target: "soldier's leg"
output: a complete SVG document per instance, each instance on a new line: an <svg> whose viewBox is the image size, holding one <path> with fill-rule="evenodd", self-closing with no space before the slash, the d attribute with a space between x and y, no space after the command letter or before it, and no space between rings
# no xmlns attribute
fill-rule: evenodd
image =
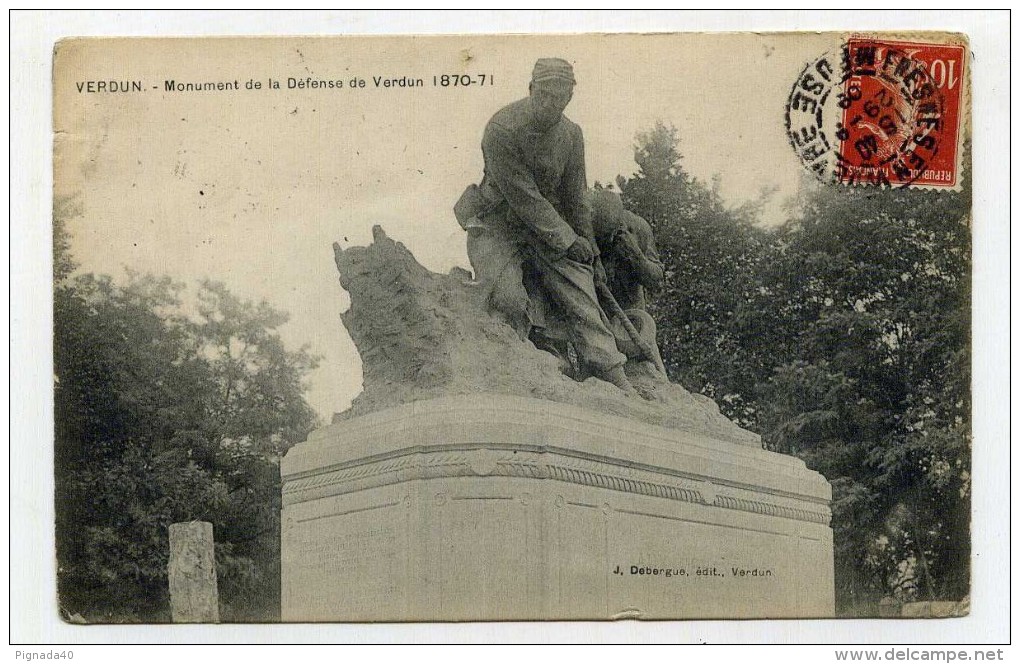
<svg viewBox="0 0 1020 664"><path fill-rule="evenodd" d="M656 338L656 325L654 319L643 309L628 309L623 312L627 315L650 355L646 354L639 344L635 343L623 325L617 318L613 318L610 328L616 338L618 349L627 356L628 360L634 360L651 362L657 369L663 365Z"/></svg>
<svg viewBox="0 0 1020 664"><path fill-rule="evenodd" d="M528 312L529 298L524 286L522 265L524 258L519 246L504 233L491 229L475 227L469 230L467 242L467 251L476 279L487 292L487 304L490 312L499 316L515 330L522 340L527 338L530 327Z"/></svg>
<svg viewBox="0 0 1020 664"><path fill-rule="evenodd" d="M646 311L639 309L633 309L625 312L631 319L642 338L652 353L652 358L647 358L658 368L664 366L659 348L657 342L657 330L654 318Z"/></svg>
<svg viewBox="0 0 1020 664"><path fill-rule="evenodd" d="M525 254L530 257L524 262L524 283L529 296L529 311L532 327L529 336L530 340L538 349L556 356L560 360L562 372L576 379L575 363L571 361L569 347L572 336L570 330L562 319L559 309L552 302L542 283L541 267L532 259L530 251Z"/></svg>
<svg viewBox="0 0 1020 664"><path fill-rule="evenodd" d="M570 327L573 341L580 359L595 371L596 376L617 385L626 391L633 389L627 380L622 368L626 358L617 348L615 337L609 329L609 322L598 303L593 280L593 270L591 266L564 258L553 260L537 251L535 259L541 273L543 288Z"/></svg>
<svg viewBox="0 0 1020 664"><path fill-rule="evenodd" d="M611 322L610 328L616 339L618 348L630 359L644 359L654 362L658 353L656 339L656 325L653 318L643 309L628 309L624 312L642 340L653 349L653 357L644 357L643 351L633 340L622 323L615 316Z"/></svg>

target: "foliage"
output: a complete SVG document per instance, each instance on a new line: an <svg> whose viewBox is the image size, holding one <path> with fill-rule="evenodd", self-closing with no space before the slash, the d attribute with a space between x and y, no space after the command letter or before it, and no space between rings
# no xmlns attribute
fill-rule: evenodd
<svg viewBox="0 0 1020 664"><path fill-rule="evenodd" d="M960 599L969 592L970 421L970 276L969 181L962 193L823 186L807 182L786 224L769 232L756 225L756 205L727 209L716 190L684 172L676 129L660 125L637 138L638 174L617 180L629 208L649 219L667 269L667 284L654 307L669 374L691 389L716 397L725 413L762 434L768 448L800 457L832 482L838 603L843 613L874 612L877 599L892 594L904 599Z"/></svg>
<svg viewBox="0 0 1020 664"><path fill-rule="evenodd" d="M214 525L222 620L272 620L279 616L279 456L315 426L315 415L303 398L302 376L318 361L304 350L286 351L275 331L287 318L266 305L242 302L219 283L205 281L199 286L197 312L187 315L181 285L164 278L132 276L124 287L90 274L70 278L70 260L57 244L54 303L55 423L58 583L62 611L93 621L157 621L170 619L167 591L168 525L187 520L208 520Z"/></svg>
<svg viewBox="0 0 1020 664"><path fill-rule="evenodd" d="M651 313L661 322L659 342L669 374L687 387L718 399L725 413L744 425L753 423L753 408L746 400L769 365L771 357L759 355L760 337L774 335L757 312L771 305L770 296L750 275L758 273L769 258L768 235L753 224L761 200L739 208L728 208L720 196L718 179L710 186L684 172L676 128L658 123L652 130L638 135L634 154L640 170L630 179L617 179L626 207L648 220L655 234L656 244L667 271L664 291L650 306Z"/></svg>

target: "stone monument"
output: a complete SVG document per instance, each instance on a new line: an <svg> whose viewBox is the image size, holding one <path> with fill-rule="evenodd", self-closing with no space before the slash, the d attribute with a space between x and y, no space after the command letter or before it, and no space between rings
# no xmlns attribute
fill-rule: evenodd
<svg viewBox="0 0 1020 664"><path fill-rule="evenodd" d="M833 557L829 484L798 459L763 450L759 438L722 417L713 401L670 383L648 362L630 362L625 369L637 395L592 377L580 383L564 375L558 358L521 339L512 327L486 314L486 294L464 269L441 275L428 271L377 227L370 247L334 248L342 286L351 294L351 308L342 318L363 359L364 390L348 410L288 452L282 461L282 619L286 621L437 621L480 620L762 618L833 616Z"/></svg>
<svg viewBox="0 0 1020 664"><path fill-rule="evenodd" d="M168 577L172 619L176 623L219 623L218 593L214 549L213 525L204 521L192 521L169 525L169 550Z"/></svg>

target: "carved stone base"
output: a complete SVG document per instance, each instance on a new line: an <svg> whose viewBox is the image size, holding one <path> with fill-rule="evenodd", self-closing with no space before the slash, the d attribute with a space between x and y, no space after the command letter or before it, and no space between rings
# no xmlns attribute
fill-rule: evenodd
<svg viewBox="0 0 1020 664"><path fill-rule="evenodd" d="M476 395L417 402L331 425L317 431L283 458L282 616L285 621L406 621L654 618L820 617L834 615L833 558L828 482L795 458L541 400L495 395Z"/></svg>

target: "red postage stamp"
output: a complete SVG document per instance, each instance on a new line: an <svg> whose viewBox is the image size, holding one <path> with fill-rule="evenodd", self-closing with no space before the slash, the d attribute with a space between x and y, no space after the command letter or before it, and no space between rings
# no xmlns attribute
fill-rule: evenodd
<svg viewBox="0 0 1020 664"><path fill-rule="evenodd" d="M847 39L836 52L827 53L805 67L789 96L786 119L789 140L806 168L825 182L933 188L958 188L961 176L963 123L966 115L967 67L965 38L957 42L930 43L860 36Z"/></svg>
<svg viewBox="0 0 1020 664"><path fill-rule="evenodd" d="M836 135L841 144L837 159L839 180L846 182L870 182L896 185L911 184L935 187L954 187L958 180L958 141L964 83L965 49L962 45L929 44L858 38L849 40L844 53L846 78L843 91L837 98L844 114Z"/></svg>

